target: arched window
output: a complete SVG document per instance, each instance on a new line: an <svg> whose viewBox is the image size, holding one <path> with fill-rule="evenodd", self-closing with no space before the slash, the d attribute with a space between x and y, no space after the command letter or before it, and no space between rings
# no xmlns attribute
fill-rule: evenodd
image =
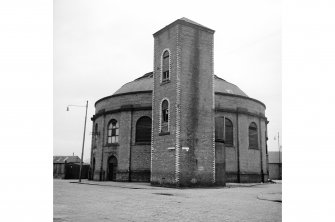
<svg viewBox="0 0 335 222"><path fill-rule="evenodd" d="M114 143L118 143L119 131L119 125L117 121L113 119L109 122L108 126L107 143L109 144Z"/></svg>
<svg viewBox="0 0 335 222"><path fill-rule="evenodd" d="M170 66L170 60L169 56L170 58L169 51L167 50L165 50L163 54L162 61L162 82L168 81L170 78L169 72Z"/></svg>
<svg viewBox="0 0 335 222"><path fill-rule="evenodd" d="M233 124L231 120L227 118L225 118L225 144L228 146L232 146L234 145L233 140Z"/></svg>
<svg viewBox="0 0 335 222"><path fill-rule="evenodd" d="M223 117L216 117L215 120L215 141L218 142L223 142L228 146L233 146L233 125L231 120L227 118Z"/></svg>
<svg viewBox="0 0 335 222"><path fill-rule="evenodd" d="M135 139L136 143L150 143L151 141L151 126L152 122L150 117L144 116L144 117L139 118L136 124L136 130Z"/></svg>
<svg viewBox="0 0 335 222"><path fill-rule="evenodd" d="M95 126L93 136L94 134L94 142L97 143L98 133L98 125L96 122Z"/></svg>
<svg viewBox="0 0 335 222"><path fill-rule="evenodd" d="M163 100L161 107L161 132L168 132L169 115L169 104L168 100L164 99L166 100Z"/></svg>
<svg viewBox="0 0 335 222"><path fill-rule="evenodd" d="M215 117L215 141L218 142L224 142L224 117Z"/></svg>
<svg viewBox="0 0 335 222"><path fill-rule="evenodd" d="M253 121L249 126L249 148L252 149L258 149L258 135L257 126Z"/></svg>

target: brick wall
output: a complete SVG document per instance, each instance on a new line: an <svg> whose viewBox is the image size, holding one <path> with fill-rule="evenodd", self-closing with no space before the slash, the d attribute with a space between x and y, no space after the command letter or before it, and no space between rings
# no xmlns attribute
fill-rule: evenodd
<svg viewBox="0 0 335 222"><path fill-rule="evenodd" d="M100 180L100 173L101 159L103 155L103 179L107 179L107 166L108 158L112 155L116 156L119 162L119 169L120 173L119 180L127 181L129 178L129 154L131 147L131 168L133 181L149 181L150 171L150 145L135 145L136 121L143 116L151 117L153 111L149 110L143 111L128 111L120 113L107 114L105 117L101 116L94 120L93 128L96 122L100 133L96 141L96 146L92 141L92 147L98 147L93 149L93 156L96 162L94 180ZM259 128L259 117L251 116L244 114L239 114L239 124L240 170L242 182L260 181L260 150L253 150L248 148L248 127L253 120L261 131L259 145L262 145L263 167L264 179L267 180L268 174L265 146L266 146L265 132L266 126L265 120L261 118L261 124ZM175 112L173 112L173 105L170 103L170 135L158 136L158 130L154 130L155 135L162 139L155 146L162 155L162 162L159 167L154 165L154 169L162 177L156 182L161 183L169 181L173 184L175 177L175 150L168 150L167 147L174 147L175 143ZM230 147L226 147L224 161L221 161L219 155L224 155L223 152L216 151L216 163L218 167L225 162L225 170L227 182L237 182L237 114L230 112L223 112L217 111L215 116L224 116L232 120L233 126L234 146ZM265 108L259 103L247 99L216 95L216 108L235 109L239 107L243 107L245 111L253 113L257 115L260 111L263 116ZM181 172L190 181L197 170L202 169L201 167L195 168L196 164L200 164L196 158L190 158L190 151L181 150L180 154ZM120 125L120 144L117 146L106 146L107 138L107 124L112 119L116 119ZM110 98L103 108L110 111L109 104L116 104L120 101L125 101L122 96L114 98ZM181 139L182 147L190 146L189 141ZM186 123L181 131L184 137L186 134ZM142 101L144 105L149 103L148 99ZM187 109L186 103L182 103L182 107ZM159 122L156 120L156 129L158 129ZM102 156L102 145L104 145L104 153ZM128 101L133 101L126 94ZM113 105L116 109L122 107ZM155 118L159 119L157 111ZM163 176L167 171L169 176ZM216 148L222 149L217 144ZM217 176L217 180L222 181L221 179ZM185 114L183 109L181 113ZM129 130L132 126L132 132ZM131 95L138 98L139 96ZM116 99L116 102L112 101ZM198 155L201 155L199 151Z"/></svg>
<svg viewBox="0 0 335 222"><path fill-rule="evenodd" d="M108 176L108 160L111 156L115 156L118 161L118 169L116 179L118 181L129 181L129 167L131 167L132 175L132 179L135 181L148 181L150 173L150 145L135 145L135 139L136 121L143 116L147 116L151 117L151 110L135 111L129 110L98 116L94 121L93 126L97 123L100 134L95 142L92 143L93 155L96 163L95 167L94 180L100 180L101 165L102 167L102 180L107 180ZM151 106L151 93L149 97L145 94L140 95L136 94L124 95L110 98L103 100L96 104L96 111L99 110L105 109L106 112L113 110L119 109L124 105L129 105L136 100L137 103L136 107L143 107ZM117 120L119 124L119 144L107 144L107 130L108 124L111 119ZM91 163L92 165L93 158L91 158ZM134 99L134 98L141 99L139 100Z"/></svg>
<svg viewBox="0 0 335 222"><path fill-rule="evenodd" d="M189 152L181 152L180 163L181 184L188 186L194 184L203 185L212 184L213 178L213 161L214 157L213 150L213 127L214 123L213 118L213 94L212 90L213 84L213 75L212 52L213 34L190 27L186 26L181 26L180 37L181 52L180 59L181 68L180 72L181 96L181 126L180 139L181 147L189 147Z"/></svg>
<svg viewBox="0 0 335 222"><path fill-rule="evenodd" d="M148 110L150 111L139 111L133 112L133 116L132 121L133 121L132 136L131 157L131 181L143 181L150 182L150 167L151 149L150 142L147 144L136 144L135 138L136 130L136 124L139 118L146 116L151 118L152 112L152 111Z"/></svg>
<svg viewBox="0 0 335 222"><path fill-rule="evenodd" d="M175 112L176 84L175 86L176 78L176 46L177 28L176 26L155 37L154 48L154 87L153 110L153 147L152 158L151 181L152 184L175 184L175 152L167 149L170 147L175 147L175 125L176 117ZM160 110L161 102L165 97L170 101L169 108L169 135L160 135ZM165 49L169 49L170 53L170 82L165 84L161 84L161 64L162 54Z"/></svg>
<svg viewBox="0 0 335 222"><path fill-rule="evenodd" d="M184 24L177 24L160 32L154 39L154 53L153 96L151 92L127 94L105 98L96 103L96 113L93 124L97 123L100 134L96 143L92 142L92 154L96 161L94 180L99 180L102 165L102 180L106 179L108 173L107 166L108 158L113 155L118 159L118 169L117 180L126 181L130 179L134 181L148 181L151 172L151 184L174 186L178 184L182 186L212 185L216 178L216 184L223 184L227 181L236 182L239 165L241 177L241 182L259 182L261 178L261 161L265 181L268 176L265 133L266 127L265 106L254 100L227 94L213 94L213 34ZM222 144L213 144L214 116L225 116L233 122L234 145L223 149ZM153 136L152 144L135 144L136 122L141 116L152 116ZM165 98L169 99L169 134L160 135L160 123L161 101ZM107 124L112 119L116 119L120 126L119 145L107 145ZM164 49L170 49L170 82L161 85L161 59ZM248 130L250 122L256 122L259 132L259 149L249 149ZM117 111L128 104L138 109L136 110L131 108ZM139 110L138 108L152 106L152 110ZM243 112L236 112L242 107ZM104 110L106 115L100 115ZM181 148L188 147L188 151ZM133 172L129 176L129 169Z"/></svg>
<svg viewBox="0 0 335 222"><path fill-rule="evenodd" d="M126 105L131 105L140 107L147 106L151 106L152 104L152 94L150 93L138 93L136 94L131 94L118 96L112 97L102 100L97 103L95 107L96 113L103 109L110 110L118 109Z"/></svg>
<svg viewBox="0 0 335 222"><path fill-rule="evenodd" d="M226 147L226 155L225 159L226 163L227 182L237 182L238 166L238 148L239 150L239 162L240 166L241 182L261 182L261 161L263 167L264 181L266 181L268 177L267 173L266 142L266 120L264 119L265 113L265 107L260 103L247 99L220 95L216 95L216 108L230 109L229 112L216 111L216 116L225 116L230 119L233 123L234 147ZM254 121L257 125L259 142L258 140L259 149L249 149L249 125ZM237 114L237 108L243 108L241 113ZM262 156L262 162L261 159L261 154Z"/></svg>
<svg viewBox="0 0 335 222"><path fill-rule="evenodd" d="M154 71L153 127L154 127L153 133L152 175L152 184L171 185L177 184L181 186L206 185L213 183L213 163L214 159L213 146L213 90L213 71L212 56L213 34L187 25L177 24L155 36ZM163 136L159 134L160 114L160 105L163 98L168 98L170 102L170 134ZM171 63L170 78L170 82L166 84L160 84L160 78L161 56L163 52L167 47L170 51ZM189 150L181 149L186 146Z"/></svg>

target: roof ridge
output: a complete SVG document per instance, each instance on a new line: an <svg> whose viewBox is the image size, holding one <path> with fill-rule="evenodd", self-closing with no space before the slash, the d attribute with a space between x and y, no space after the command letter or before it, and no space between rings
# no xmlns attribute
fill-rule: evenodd
<svg viewBox="0 0 335 222"><path fill-rule="evenodd" d="M218 79L226 82L232 85L233 85L243 92L244 92L244 94L248 97L249 97L245 92L240 89L240 87L235 84L228 81L214 74L214 76Z"/></svg>
<svg viewBox="0 0 335 222"><path fill-rule="evenodd" d="M135 79L135 80L132 81L136 81L141 79L148 78L146 77L151 78L153 75L153 71L146 73L140 77Z"/></svg>
<svg viewBox="0 0 335 222"><path fill-rule="evenodd" d="M182 20L195 25L203 27L207 29L209 29L209 28L196 22L185 17L183 17L178 20Z"/></svg>

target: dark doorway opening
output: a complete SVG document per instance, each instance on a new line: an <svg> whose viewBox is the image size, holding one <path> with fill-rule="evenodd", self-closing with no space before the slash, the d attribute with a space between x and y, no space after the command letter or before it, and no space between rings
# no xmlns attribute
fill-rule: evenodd
<svg viewBox="0 0 335 222"><path fill-rule="evenodd" d="M95 158L93 158L93 161L92 166L93 164L91 174L91 179L94 180L95 167L96 161L95 163Z"/></svg>
<svg viewBox="0 0 335 222"><path fill-rule="evenodd" d="M108 175L107 179L110 181L114 181L116 180L117 164L117 158L115 156L111 156L110 158L109 156L108 163Z"/></svg>

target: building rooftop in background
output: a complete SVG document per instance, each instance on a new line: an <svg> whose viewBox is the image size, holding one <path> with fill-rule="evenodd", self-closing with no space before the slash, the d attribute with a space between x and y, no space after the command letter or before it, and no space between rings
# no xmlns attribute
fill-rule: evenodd
<svg viewBox="0 0 335 222"><path fill-rule="evenodd" d="M53 163L65 163L65 161L68 163L80 163L80 158L77 156L53 156Z"/></svg>
<svg viewBox="0 0 335 222"><path fill-rule="evenodd" d="M269 151L268 154L268 159L269 163L282 163L282 152L280 152L280 157L279 155L279 151Z"/></svg>
<svg viewBox="0 0 335 222"><path fill-rule="evenodd" d="M114 95L132 92L143 91L152 91L153 83L153 74L152 72L148 72L142 76L132 81L125 84L112 95ZM239 87L215 75L215 92L226 93L228 93L248 97L246 93L242 91Z"/></svg>

